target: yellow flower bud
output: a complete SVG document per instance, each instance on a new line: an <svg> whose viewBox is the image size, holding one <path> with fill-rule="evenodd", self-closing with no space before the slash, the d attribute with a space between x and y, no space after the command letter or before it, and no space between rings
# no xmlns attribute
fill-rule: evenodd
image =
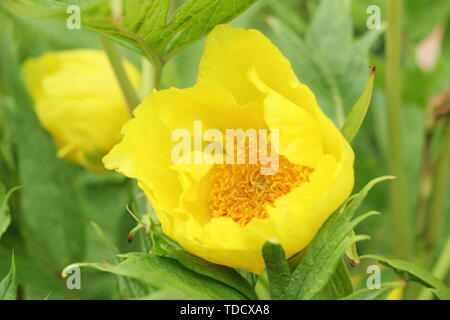
<svg viewBox="0 0 450 320"><path fill-rule="evenodd" d="M107 57L103 51L90 49L77 49L47 53L40 57L27 60L23 66L23 73L26 84L33 100L36 113L43 127L47 129L54 138L58 149L58 156L75 162L93 171L105 171L101 159L120 139L120 130L123 124L130 119L126 103ZM124 66L133 84L137 85L140 80L140 74L131 63L124 61Z"/></svg>
<svg viewBox="0 0 450 320"><path fill-rule="evenodd" d="M263 244L272 237L278 239L289 257L305 248L325 221L349 196L354 184L353 162L354 156L352 149L331 120L326 117L317 104L314 94L298 80L288 61L272 43L261 32L219 25L209 34L200 67L198 81L193 88L155 91L139 105L133 118L123 128L123 138L104 159L105 165L137 180L154 207L165 233L193 254L211 262L260 274L264 271ZM196 133L226 133L228 129L269 130L268 142L273 143L278 132L279 144L271 154L279 155L276 174L262 175L262 163L221 164L209 161L211 156L205 148L193 150L185 162L174 162L172 155L176 143L172 134L181 128L196 138ZM200 146L207 146L208 142L200 141ZM200 164L194 159L203 159Z"/></svg>

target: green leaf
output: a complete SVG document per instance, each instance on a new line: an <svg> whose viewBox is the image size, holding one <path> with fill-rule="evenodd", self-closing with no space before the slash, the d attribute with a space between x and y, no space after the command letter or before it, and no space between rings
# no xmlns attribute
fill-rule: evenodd
<svg viewBox="0 0 450 320"><path fill-rule="evenodd" d="M148 55L154 62L158 62L161 57L167 59L184 47L206 35L218 24L227 23L250 7L256 0L189 0L182 4L169 19L170 0L144 0L122 1L121 16L116 18L109 0L83 1L72 1L40 0L24 3L17 0L6 0L12 10L26 15L25 7L34 12L45 12L45 8L51 4L53 16L63 16L68 5L75 4L79 5L81 9L81 22L83 27L94 31L137 48Z"/></svg>
<svg viewBox="0 0 450 320"><path fill-rule="evenodd" d="M75 265L82 267L89 267L118 275L135 279L153 287L164 290L175 290L185 299L222 299L226 300L247 299L244 295L240 293L236 290L220 282L194 272L186 268L177 261L171 258L162 257L151 254L134 253L127 256L126 260L116 265L97 263L79 263L68 266L63 272L63 276L65 276L65 270Z"/></svg>
<svg viewBox="0 0 450 320"><path fill-rule="evenodd" d="M176 290L166 289L162 289L164 290L160 290L153 292L146 296L140 298L139 300L182 300L187 298L183 295L183 294Z"/></svg>
<svg viewBox="0 0 450 320"><path fill-rule="evenodd" d="M245 295L249 299L256 299L256 294L253 288L248 281L241 276L236 270L223 266L211 263L193 255L185 250L174 241L163 234L160 225L155 221L153 221L151 227L154 247L152 252L161 256L174 258L183 266L195 272L204 276L209 277L225 284L237 290Z"/></svg>
<svg viewBox="0 0 450 320"><path fill-rule="evenodd" d="M133 279L121 276L117 276L118 280L119 288L121 295L127 298L137 298L145 296L150 293L150 287L145 286ZM90 222L95 230L107 247L110 253L110 258L114 264L119 264L124 259L117 256L121 253L119 251L112 242L103 231L95 222Z"/></svg>
<svg viewBox="0 0 450 320"><path fill-rule="evenodd" d="M11 222L10 209L8 203L9 199L14 192L15 191L21 188L19 187L15 187L10 190L5 194L1 184L0 185L0 238L7 229Z"/></svg>
<svg viewBox="0 0 450 320"><path fill-rule="evenodd" d="M79 209L83 214L85 221L92 221L101 228L101 233L86 222L86 254L83 261L115 261L118 247L121 253L140 250L139 241L125 245L128 232L133 225L133 219L126 214L126 207L130 200L130 186L132 181L117 173L108 173L98 174L84 170L76 176L77 187L82 205ZM87 270L82 281L88 281L90 285L77 292L81 295L80 299L114 299L119 297L126 298L140 297L149 293L140 282L137 289L127 286L114 276L93 270ZM77 262L72 259L69 263Z"/></svg>
<svg viewBox="0 0 450 320"><path fill-rule="evenodd" d="M432 289L431 291L441 300L450 300L450 291L442 281L437 278L430 272L418 265L407 261L396 259L389 258L377 255L365 255L360 258L365 259L373 259L379 261L379 262L392 268L397 272L405 272L409 274L410 280L420 283L425 286Z"/></svg>
<svg viewBox="0 0 450 320"><path fill-rule="evenodd" d="M380 289L370 289L366 288L358 290L349 295L345 296L340 300L386 300L389 296L392 291L404 285L398 282L394 282L390 283L382 283Z"/></svg>
<svg viewBox="0 0 450 320"><path fill-rule="evenodd" d="M263 247L263 255L266 267L267 277L268 275L270 293L272 299L277 300L281 300L285 299L286 294L286 290L291 274L290 268L286 259L285 253L283 249L279 243L275 238L271 240L267 241Z"/></svg>
<svg viewBox="0 0 450 320"><path fill-rule="evenodd" d="M3 49L0 55L0 61L3 69L1 75L5 77L6 91L14 100L14 111L11 120L12 136L16 151L20 183L23 187L20 198L21 213L18 220L23 235L25 236L30 255L52 267L56 271L73 261L81 260L84 254L85 244L85 234L84 221L73 175L80 169L68 162L57 158L55 146L52 138L41 126L33 110L33 104L24 86L21 76L20 64L18 60L17 41L12 34L14 26L11 20L5 19L0 39L0 43Z"/></svg>
<svg viewBox="0 0 450 320"><path fill-rule="evenodd" d="M114 39L125 42L139 49L154 59L158 52L158 43L161 41L160 36L167 27L167 17L170 5L170 0L145 0L123 1L122 11L120 17L115 17L112 9L108 0L98 1L97 5L83 10L82 21L82 26L93 31L106 35Z"/></svg>
<svg viewBox="0 0 450 320"><path fill-rule="evenodd" d="M167 31L163 33L164 40L163 44L169 42L165 51L165 56L170 57L182 48L204 36L212 30L216 25L228 22L243 12L258 0L242 0L238 1L232 0L191 0L179 8L175 13L168 25Z"/></svg>
<svg viewBox="0 0 450 320"><path fill-rule="evenodd" d="M373 67L371 72L365 89L363 93L351 110L346 119L344 125L341 130L344 137L350 142L354 137L357 133L367 113L371 101L374 84L375 72L375 67Z"/></svg>
<svg viewBox="0 0 450 320"><path fill-rule="evenodd" d="M389 176L375 179L370 182L358 193L349 198L340 211L332 215L325 223L318 232L307 248L303 257L299 264L293 272L288 286L286 290L287 294L287 299L300 299L304 300L311 299L322 290L332 276L342 256L349 246L356 241L360 241L369 238L365 236L357 236L354 238L347 236L357 225L369 216L376 214L376 212L369 212L352 219L354 215L369 191L376 183L393 178Z"/></svg>
<svg viewBox="0 0 450 320"><path fill-rule="evenodd" d="M67 289L65 283L61 282L60 277L55 276L52 270L49 269L47 265L38 264L38 261L27 256L22 248L20 248L21 245L16 242L14 244L14 260L16 268L16 280L19 285L26 285L27 290L42 289L47 292L51 291L53 296L55 296L66 299L71 298L67 293ZM3 244L0 248L0 273L7 273L10 267L3 263L11 258L11 248L6 248ZM33 298L32 295L25 294L27 298ZM41 299L41 294L33 297Z"/></svg>
<svg viewBox="0 0 450 320"><path fill-rule="evenodd" d="M313 297L313 300L335 300L344 297L353 293L353 287L348 270L342 258L340 262L339 262L335 271L326 285L322 289L322 290Z"/></svg>
<svg viewBox="0 0 450 320"><path fill-rule="evenodd" d="M308 85L314 93L322 110L340 127L344 124L345 116L358 99L367 81L367 69L369 65L369 50L384 30L370 30L359 39L354 40L348 1L333 0L321 1L313 16L311 24L304 38L294 32L279 19L272 17L268 21L273 33L273 41L288 58L301 81Z"/></svg>
<svg viewBox="0 0 450 320"><path fill-rule="evenodd" d="M16 298L17 293L16 274L15 262L14 257L14 253L11 260L11 265L10 270L6 277L1 281L0 282L0 300L15 300Z"/></svg>

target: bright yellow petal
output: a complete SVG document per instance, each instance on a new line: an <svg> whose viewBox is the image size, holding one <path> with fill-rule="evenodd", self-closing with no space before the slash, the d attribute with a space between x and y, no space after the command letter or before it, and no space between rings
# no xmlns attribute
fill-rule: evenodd
<svg viewBox="0 0 450 320"><path fill-rule="evenodd" d="M266 122L271 130L278 130L280 139L279 154L283 155L292 163L314 167L318 159L324 153L322 142L321 130L315 117L303 109L298 107L287 99L273 91L272 90L264 101L264 111Z"/></svg>
<svg viewBox="0 0 450 320"><path fill-rule="evenodd" d="M100 160L120 138L120 128L129 118L127 106L109 62L104 52L90 49L80 49L48 53L38 58L27 60L23 66L23 72L26 83L34 102L35 110L42 124L52 135L56 140L59 156L67 158L94 170L104 170ZM133 84L137 85L140 78L139 72L129 62L124 61L125 68L128 73Z"/></svg>
<svg viewBox="0 0 450 320"><path fill-rule="evenodd" d="M206 81L215 83L227 89L235 98L239 104L245 104L251 101L259 101L264 99L264 95L248 80L247 74L254 69L263 82L276 91L283 92L286 87L292 86L298 83L297 78L292 70L290 63L272 43L270 40L257 30L247 30L226 25L220 25L215 27L208 37L205 46L205 52L201 60L198 80L199 82Z"/></svg>
<svg viewBox="0 0 450 320"><path fill-rule="evenodd" d="M197 164L193 163L189 164L182 163L170 166L171 169L177 172L182 191L179 200L179 207L174 210L188 216L192 217L201 224L208 222L211 218L208 201L211 184L211 175L214 164L201 163ZM208 156L202 153L201 157L206 157ZM196 157L193 153L192 158Z"/></svg>

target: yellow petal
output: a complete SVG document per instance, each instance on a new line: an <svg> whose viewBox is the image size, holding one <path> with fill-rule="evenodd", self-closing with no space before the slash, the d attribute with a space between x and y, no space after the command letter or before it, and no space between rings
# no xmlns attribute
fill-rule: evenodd
<svg viewBox="0 0 450 320"><path fill-rule="evenodd" d="M247 75L251 70L255 70L261 80L276 91L283 92L286 88L297 84L298 80L293 71L289 62L271 42L270 40L257 30L247 30L226 25L218 25L208 36L205 47L205 52L201 60L198 79L199 82L206 81L213 82L227 89L235 98L239 104L245 104L251 101L263 100L264 96L248 79Z"/></svg>
<svg viewBox="0 0 450 320"><path fill-rule="evenodd" d="M264 101L264 111L266 122L271 130L278 130L280 138L279 154L283 155L292 163L314 167L318 158L324 153L322 142L321 131L318 123L314 116L309 114L307 111L297 106L272 90Z"/></svg>
<svg viewBox="0 0 450 320"><path fill-rule="evenodd" d="M41 123L52 135L56 141L59 156L69 159L96 171L104 170L101 159L120 138L120 128L129 118L127 107L116 79L105 53L99 50L85 49L80 49L47 53L40 57L27 60L23 66L23 72L26 83L34 102L34 108ZM124 61L125 68L128 73L133 84L137 85L140 78L139 72L129 62Z"/></svg>

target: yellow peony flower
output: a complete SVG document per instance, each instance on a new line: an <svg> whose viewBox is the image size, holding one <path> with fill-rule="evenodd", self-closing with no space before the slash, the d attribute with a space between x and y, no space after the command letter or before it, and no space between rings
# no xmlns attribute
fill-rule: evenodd
<svg viewBox="0 0 450 320"><path fill-rule="evenodd" d="M289 258L306 247L323 223L348 197L354 185L353 161L354 157L352 149L336 127L321 111L312 92L297 79L288 61L272 43L261 32L219 25L210 33L201 63L197 85L191 88L154 91L134 112L135 117L123 127L123 140L103 159L107 168L116 170L129 177L136 178L154 207L165 233L190 252L211 262L260 274L265 270L261 247L269 239L278 238ZM278 171L272 175L261 175L262 164L229 164L212 163L203 149L202 164L183 162L173 163L171 154L177 143L173 141L173 132L183 127L195 136L196 122L202 121L202 133L212 128L224 133L228 129L270 129L269 142L275 131L279 133L279 146L275 149L279 157ZM194 160L200 151L196 150L192 154Z"/></svg>
<svg viewBox="0 0 450 320"><path fill-rule="evenodd" d="M126 103L107 57L103 51L88 49L78 49L47 53L40 57L27 60L23 66L23 72L26 83L33 100L36 113L41 123L53 136L57 145L59 157L65 158L80 164L94 171L105 171L101 158L120 140L120 129L130 118ZM137 85L140 80L139 71L130 63L124 60L124 65L133 84Z"/></svg>

